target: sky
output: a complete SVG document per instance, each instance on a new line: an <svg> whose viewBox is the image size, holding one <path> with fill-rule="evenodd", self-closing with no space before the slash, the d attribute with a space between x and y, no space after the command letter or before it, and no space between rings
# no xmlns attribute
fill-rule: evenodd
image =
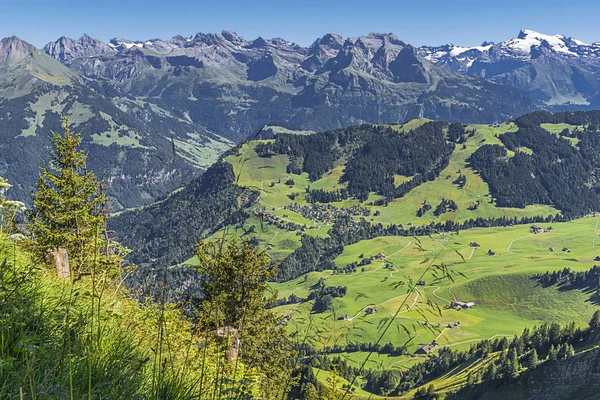
<svg viewBox="0 0 600 400"><path fill-rule="evenodd" d="M345 37L365 35L370 32L395 33L399 39L416 46L452 43L465 46L479 45L484 41L500 41L515 37L521 29L529 29L548 34L560 33L587 42L600 41L600 2L596 0L520 0L489 1L485 0L373 0L369 1L347 0L306 0L302 1L286 0L143 0L1 0L0 5L0 37L16 36L39 47L62 36L78 38L84 33L106 42L115 36L132 40L168 39L178 34L188 36L199 32L210 33L233 30L247 39L281 37L289 41L305 46L327 33L338 33Z"/></svg>

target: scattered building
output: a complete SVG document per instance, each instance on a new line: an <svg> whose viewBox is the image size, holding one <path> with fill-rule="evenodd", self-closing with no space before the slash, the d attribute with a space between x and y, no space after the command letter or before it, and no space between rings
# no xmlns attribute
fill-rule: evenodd
<svg viewBox="0 0 600 400"><path fill-rule="evenodd" d="M458 321L456 322L447 324L447 326L446 327L450 329L455 329L459 328L460 324L460 322Z"/></svg>
<svg viewBox="0 0 600 400"><path fill-rule="evenodd" d="M474 242L470 242L469 245L470 246L474 248L478 248L481 246L478 243L473 241Z"/></svg>
<svg viewBox="0 0 600 400"><path fill-rule="evenodd" d="M571 251L567 248L565 247L561 250L564 252L569 252Z"/></svg>
<svg viewBox="0 0 600 400"><path fill-rule="evenodd" d="M379 310L375 307L367 307L365 310L366 314L368 315L372 315L377 313L378 311Z"/></svg>
<svg viewBox="0 0 600 400"><path fill-rule="evenodd" d="M420 286L425 286L426 284L424 280L421 280L417 282L417 285Z"/></svg>
<svg viewBox="0 0 600 400"><path fill-rule="evenodd" d="M475 307L477 305L473 302L467 302L457 301L453 301L451 304L451 308L458 309L471 309Z"/></svg>
<svg viewBox="0 0 600 400"><path fill-rule="evenodd" d="M279 323L281 325L285 325L292 319L292 315L289 313L285 315Z"/></svg>
<svg viewBox="0 0 600 400"><path fill-rule="evenodd" d="M549 251L552 252L556 251L555 250L553 247L549 247Z"/></svg>
<svg viewBox="0 0 600 400"><path fill-rule="evenodd" d="M432 352L438 346L434 344L428 344L426 345L419 346L417 350L416 351L417 354L428 354Z"/></svg>
<svg viewBox="0 0 600 400"><path fill-rule="evenodd" d="M545 232L545 229L536 224L532 224L530 228L530 231L535 234L537 234Z"/></svg>
<svg viewBox="0 0 600 400"><path fill-rule="evenodd" d="M386 259L386 255L382 253L379 253L375 255L370 257L371 260L384 260Z"/></svg>

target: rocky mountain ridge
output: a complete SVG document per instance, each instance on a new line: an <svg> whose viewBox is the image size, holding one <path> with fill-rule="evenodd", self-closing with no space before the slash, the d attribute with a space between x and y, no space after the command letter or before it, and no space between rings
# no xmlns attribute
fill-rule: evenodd
<svg viewBox="0 0 600 400"><path fill-rule="evenodd" d="M438 66L421 57L415 48L401 41L393 34L372 34L355 38L344 38L335 34L327 34L308 47L303 47L280 38L247 40L232 31L224 31L219 34L198 34L188 37L176 36L168 40L133 41L120 38L113 39L105 46L88 46L86 40L70 41L77 46L63 52L57 43L48 44L44 50L78 73L101 84L105 88L116 88L128 95L147 99L180 118L188 120L235 141L241 140L265 124L282 121L297 128L315 130L333 129L359 123L396 122L418 117L442 118L453 121L478 122L493 122L507 119L534 109L529 96L523 92L476 77L465 76Z"/></svg>
<svg viewBox="0 0 600 400"><path fill-rule="evenodd" d="M498 43L483 42L481 46L465 47L450 44L434 47L423 46L418 49L418 54L437 64L461 73L479 76L522 89L531 93L537 105L544 108L597 107L599 103L600 42L589 44L573 38L558 34L548 35L529 30L521 30L517 37Z"/></svg>

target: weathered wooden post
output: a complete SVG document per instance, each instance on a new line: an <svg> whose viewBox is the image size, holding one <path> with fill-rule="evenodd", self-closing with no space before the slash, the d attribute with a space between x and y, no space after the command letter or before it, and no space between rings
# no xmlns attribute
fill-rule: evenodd
<svg viewBox="0 0 600 400"><path fill-rule="evenodd" d="M59 278L70 278L70 268L67 250L63 248L59 248L48 252L48 259L56 269Z"/></svg>
<svg viewBox="0 0 600 400"><path fill-rule="evenodd" d="M226 326L218 328L215 332L215 336L222 342L226 342L225 343L227 347L226 354L227 358L230 362L234 361L238 358L241 343L238 336L238 330L230 326Z"/></svg>

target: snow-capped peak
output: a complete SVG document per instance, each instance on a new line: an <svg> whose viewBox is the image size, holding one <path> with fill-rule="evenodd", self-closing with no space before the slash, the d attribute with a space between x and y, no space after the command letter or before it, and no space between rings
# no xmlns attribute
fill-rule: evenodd
<svg viewBox="0 0 600 400"><path fill-rule="evenodd" d="M502 46L517 52L524 53L530 53L532 47L536 47L541 46L543 42L549 43L548 44L553 51L576 56L577 54L571 51L567 43L567 38L563 35L548 35L530 30L521 30L516 38L508 40L502 43Z"/></svg>
<svg viewBox="0 0 600 400"><path fill-rule="evenodd" d="M114 38L110 40L109 46L117 50L129 49L135 46L136 47L141 48L145 47L143 42L139 42L131 41L125 39L119 38Z"/></svg>
<svg viewBox="0 0 600 400"><path fill-rule="evenodd" d="M450 51L450 55L453 56L457 56L465 52L472 50L476 50L480 52L488 51L492 46L492 44L487 44L485 45L469 47L456 46L452 45L451 44L452 48Z"/></svg>

